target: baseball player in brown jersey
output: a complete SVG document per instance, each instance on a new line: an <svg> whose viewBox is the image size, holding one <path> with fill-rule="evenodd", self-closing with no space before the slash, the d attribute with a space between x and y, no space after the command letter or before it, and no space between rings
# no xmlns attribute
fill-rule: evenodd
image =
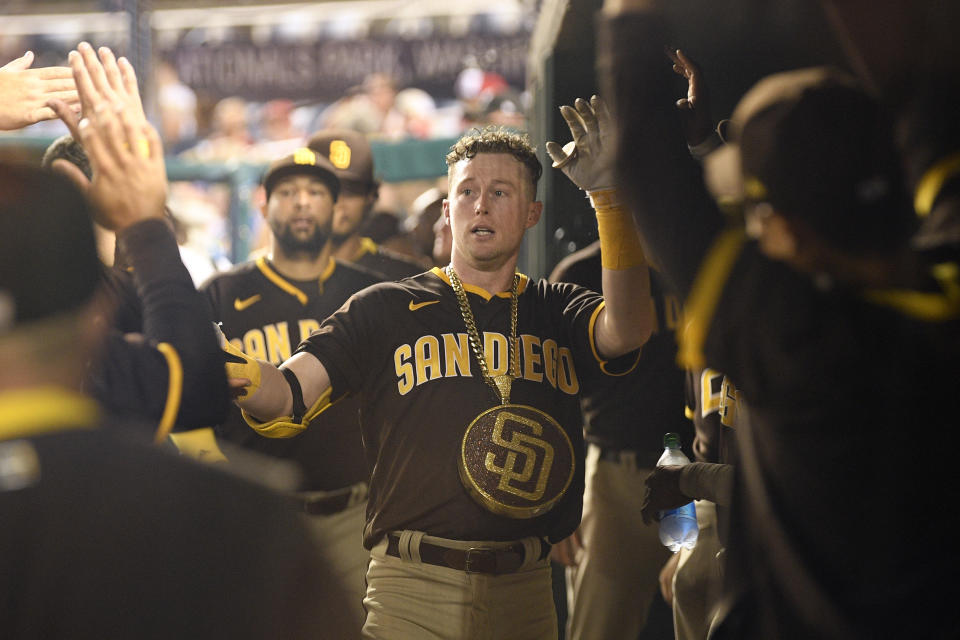
<svg viewBox="0 0 960 640"><path fill-rule="evenodd" d="M688 445L693 439L693 427L684 417L683 371L676 365L676 341L674 335L680 320L680 303L666 288L661 276L651 269L650 288L656 312L656 330L642 350L637 366L627 375L608 377L590 393L581 394L584 433L587 443L583 519L576 533L554 547L553 558L567 566L568 639L635 638L646 628L650 606L657 592L657 576L670 553L658 539L657 527L642 522L638 498L644 490L644 481L660 456L663 433L680 432ZM602 289L600 243L596 242L560 261L550 275L551 282L573 282L594 291Z"/></svg>
<svg viewBox="0 0 960 640"><path fill-rule="evenodd" d="M645 519L652 522L654 514L671 495L681 494L682 505L695 498L699 534L696 546L691 550L683 548L668 561L660 574L661 591L674 610L675 637L679 640L695 640L707 638L722 585L722 554L727 522L726 509L730 505L733 477L734 430L743 409L735 385L726 375L713 369L705 368L697 370L687 370L685 415L694 423L696 434L694 442L695 463L677 468L657 468L649 478L642 513Z"/></svg>
<svg viewBox="0 0 960 640"><path fill-rule="evenodd" d="M339 182L327 160L306 147L272 163L263 178L267 199L262 211L272 231L272 258L262 257L215 276L202 287L227 340L248 355L277 364L290 357L294 348L354 293L381 280L372 273L331 258L328 239ZM311 515L310 521L319 544L327 551L345 591L350 595L357 636L363 621L362 599L368 554L361 544L368 473L357 424L357 399L347 399L330 409L322 428L312 429L296 440L277 440L260 437L245 424L236 406L228 421L217 427L218 438L271 457L296 462L303 477L296 500L302 510Z"/></svg>
<svg viewBox="0 0 960 640"><path fill-rule="evenodd" d="M424 266L406 256L378 245L370 238L362 236L360 230L363 222L370 216L379 194L379 184L375 177L371 145L364 134L350 130L325 129L315 133L308 139L307 146L328 159L341 182L341 193L335 206L331 237L334 257L356 264L382 275L384 279L395 280L424 272Z"/></svg>
<svg viewBox="0 0 960 640"><path fill-rule="evenodd" d="M558 166L589 194L596 210L604 257L603 296L574 285L531 281L514 270L525 231L538 222L543 205L534 198L541 165L525 138L503 130L487 130L461 138L447 157L450 190L443 209L453 234L451 264L409 279L369 287L328 319L281 368L252 360L229 368L229 376L246 387L240 402L255 429L274 438L294 435L332 399L348 393L360 394L363 441L373 468L364 543L371 548L364 634L370 638L545 638L557 636L548 554L551 542L566 538L580 521L583 481L583 447L578 394L605 374L628 370L653 327L648 270L628 212L619 207L609 180L608 114L597 98L562 109L576 140L576 150L548 147Z"/></svg>
<svg viewBox="0 0 960 640"><path fill-rule="evenodd" d="M110 104L114 113L141 128L144 133L136 138L136 154L129 143L120 151L102 140L109 118L100 123L99 132L86 120L82 128L76 112L61 100L51 100L51 106L72 133L51 146L43 159L46 167L69 178L96 206L91 209L98 227L116 240L116 261L113 268L102 267L103 297L109 308L117 307L120 317L105 313L103 320L115 329L107 334L97 357L85 370L84 388L115 415L154 423L156 442L163 442L172 431L190 429L224 419L229 405L226 382L221 376L223 360L203 302L179 256L175 239L164 217L164 200L168 188L160 143L144 115L133 67L123 57L118 61L108 48L95 50L87 43L81 43L69 59L85 114L100 113Z"/></svg>
<svg viewBox="0 0 960 640"><path fill-rule="evenodd" d="M662 66L662 43L670 28L654 2L644 10L620 14L609 5L599 35L603 76L617 102L621 183L631 194L635 217L651 250L679 290L692 293L685 305L689 327L679 349L691 367L710 364L733 378L750 411L737 428L736 481L724 573L726 614L713 638L802 638L957 637L956 590L929 586L952 584L960 559L952 548L932 550L917 540L940 539L943 521L919 515L938 512L955 495L956 473L949 464L925 463L919 477L901 472L907 452L930 443L940 451L953 451L958 443L954 417L941 409L956 381L943 373L956 368L957 270L939 273L940 282L929 282L913 271L907 244L915 222L903 199L902 166L894 151L885 113L861 87L834 71L815 69L776 74L755 85L733 112L731 131L736 147L724 155L731 162L749 231L729 227L703 182L699 167L676 152L674 123L657 105L673 95L673 78ZM922 609L924 616L895 615Z"/></svg>
<svg viewBox="0 0 960 640"><path fill-rule="evenodd" d="M63 177L22 166L0 163L0 358L5 370L0 377L0 634L7 640L66 637L76 640L100 638L194 638L244 640L275 638L343 638L345 599L331 587L329 562L320 556L305 525L276 494L254 484L171 454L140 437L152 427L132 416L121 418L81 391L81 377L109 323L103 321L100 268L90 221L95 206L117 206L120 197L138 210L147 201L158 218L163 198L148 198L164 178L159 136L150 130L156 154L148 159L122 148L139 130L122 128L111 108L107 115L86 127L85 142L96 138L91 155L98 169L109 159L124 171L108 173L116 200L111 203L91 202ZM140 395L167 393L149 378L148 360L117 351L130 378L155 385ZM212 351L223 377L221 350ZM216 346L211 325L206 323L207 339Z"/></svg>

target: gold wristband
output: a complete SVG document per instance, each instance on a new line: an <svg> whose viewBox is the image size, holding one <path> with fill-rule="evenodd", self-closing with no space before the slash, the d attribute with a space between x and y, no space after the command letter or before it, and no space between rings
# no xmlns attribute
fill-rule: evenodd
<svg viewBox="0 0 960 640"><path fill-rule="evenodd" d="M607 190L587 192L596 213L601 250L601 263L603 268L611 270L623 270L646 264L644 253L631 215L627 209L620 204L616 190Z"/></svg>

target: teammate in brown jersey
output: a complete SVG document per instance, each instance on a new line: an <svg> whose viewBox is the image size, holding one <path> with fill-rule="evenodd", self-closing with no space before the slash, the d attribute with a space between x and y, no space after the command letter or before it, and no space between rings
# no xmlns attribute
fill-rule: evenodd
<svg viewBox="0 0 960 640"><path fill-rule="evenodd" d="M657 511L686 504L695 499L699 535L694 550L682 549L668 560L660 575L661 591L666 601L673 606L676 639L693 640L707 637L721 593L723 547L728 519L727 511L732 497L734 433L738 418L745 409L740 404L739 395L732 381L721 372L708 368L688 370L686 376L686 416L694 423L696 434L693 447L695 462L681 467L659 467L648 477L641 513L645 520L652 523Z"/></svg>
<svg viewBox="0 0 960 640"><path fill-rule="evenodd" d="M657 316L656 330L642 350L637 366L628 375L608 377L590 393L580 395L584 431L587 445L583 522L575 533L554 547L553 558L567 567L567 594L570 608L568 637L572 640L583 638L636 638L642 629L654 634L654 624L647 628L648 612L657 592L657 576L670 553L658 539L657 526L643 523L638 507L645 480L661 454L663 433L680 432L686 444L693 440L693 428L683 415L683 371L676 366L676 332L681 315L678 300L666 289L662 277L651 268L650 288ZM561 260L550 275L551 282L572 282L598 292L602 273L599 241Z"/></svg>
<svg viewBox="0 0 960 640"><path fill-rule="evenodd" d="M186 344L216 365L208 374L226 392L223 359L210 324L205 318L202 300L193 288L183 265L164 260L177 245L161 217L167 184L160 138L143 114L131 65L83 42L69 57L86 118L80 122L63 101L53 106L89 152L95 180L82 192L61 176L13 165L0 166L0 361L6 365L0 377L0 609L4 638L71 637L203 637L208 638L341 637L342 597L324 584L330 569L319 557L303 524L276 495L219 471L182 460L144 441L137 419L108 417L82 390L90 359L109 359L120 385L108 390L125 402L179 396L172 356L168 372L163 346L117 338L107 355L97 347L109 329L109 302L104 298L91 218L120 229L123 250L154 250L135 265L143 305L146 337L197 333Z"/></svg>
<svg viewBox="0 0 960 640"><path fill-rule="evenodd" d="M619 372L631 366L653 326L648 270L629 214L618 205L610 180L609 115L598 98L561 109L573 132L577 149L547 146L557 165L589 194L596 208L603 251L603 297L573 284L533 283L514 271L525 231L539 221L542 205L534 196L542 165L524 137L493 129L462 137L448 156L450 194L443 207L454 238L450 265L412 278L367 288L325 322L281 368L254 360L229 368L229 375L244 388L240 403L257 431L277 438L293 435L332 399L347 393L361 394L363 440L373 467L365 544L371 548L364 632L370 638L555 637L557 633L548 557L549 543L568 536L580 520L583 480L583 447L577 394L605 372Z"/></svg>
<svg viewBox="0 0 960 640"><path fill-rule="evenodd" d="M372 239L361 235L361 225L370 216L379 194L379 184L374 174L373 155L370 144L364 134L349 130L324 129L312 134L306 145L330 161L341 183L341 194L335 206L331 236L334 257L356 264L382 275L384 279L395 280L424 272L424 266L409 257L376 244Z"/></svg>
<svg viewBox="0 0 960 640"><path fill-rule="evenodd" d="M215 276L202 287L226 338L238 349L252 356L278 365L291 356L293 349L354 293L381 280L372 273L332 258L329 241L334 206L340 183L326 159L305 147L272 163L263 177L267 197L262 212L272 232L271 258L262 257ZM294 441L263 438L245 424L236 406L227 421L216 429L219 440L296 464L302 478L296 502L308 514L318 544L328 552L344 590L349 594L355 627L353 637L357 637L364 618L362 602L368 553L361 544L369 472L364 457L357 418L358 400L351 398L337 404L324 415L324 427L309 430Z"/></svg>
<svg viewBox="0 0 960 640"><path fill-rule="evenodd" d="M617 103L621 183L632 199L635 217L651 252L680 291L691 294L685 306L689 325L679 350L690 367L710 364L732 377L750 412L738 425L735 487L725 564L726 614L711 635L717 638L801 638L956 637L955 589L929 586L951 584L960 562L950 545L934 554L920 541L941 539L942 521L922 515L939 511L955 494L956 480L951 466L924 459L920 478L905 470L907 452L932 445L939 451L953 451L958 445L952 418L941 406L955 384L946 372L956 366L957 271L941 273L941 283L925 281L910 268L918 256L906 247L914 226L885 113L860 86L837 72L818 69L775 74L754 86L733 111L731 129L736 148L725 154L753 243L740 228L723 229L725 219L703 184L701 170L676 145L677 121L659 105L672 98L674 79L661 60L666 23L661 2L645 0L622 8L607 2L599 36L602 75ZM896 615L922 609L924 616Z"/></svg>

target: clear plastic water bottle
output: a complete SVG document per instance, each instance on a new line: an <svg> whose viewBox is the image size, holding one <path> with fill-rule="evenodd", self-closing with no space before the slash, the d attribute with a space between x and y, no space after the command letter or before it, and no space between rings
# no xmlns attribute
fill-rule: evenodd
<svg viewBox="0 0 960 640"><path fill-rule="evenodd" d="M697 523L695 505L691 502L683 506L659 512L660 517L659 536L662 543L675 553L683 547L689 550L695 548L699 531ZM680 448L680 438L678 433L666 433L663 440L665 449L657 463L657 467L666 466L685 465L691 463Z"/></svg>

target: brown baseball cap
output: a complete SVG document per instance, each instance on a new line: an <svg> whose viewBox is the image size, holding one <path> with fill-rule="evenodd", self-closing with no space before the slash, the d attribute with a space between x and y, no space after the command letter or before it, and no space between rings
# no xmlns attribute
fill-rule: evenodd
<svg viewBox="0 0 960 640"><path fill-rule="evenodd" d="M288 176L301 174L312 175L318 178L326 184L330 190L334 200L338 197L341 186L340 181L334 168L324 156L307 147L300 147L291 154L273 161L268 167L264 174L262 182L268 199L273 188L280 179Z"/></svg>
<svg viewBox="0 0 960 640"><path fill-rule="evenodd" d="M347 129L323 129L310 136L306 146L323 156L333 166L345 192L357 194L366 194L378 184L374 175L373 156L371 146L365 134Z"/></svg>
<svg viewBox="0 0 960 640"><path fill-rule="evenodd" d="M837 247L850 250L883 249L901 244L911 231L913 220L906 203L898 159L889 125L880 104L852 76L832 68L818 67L773 74L761 80L741 99L732 116L728 144L706 158L708 177L715 194L757 203L766 202L783 215L801 219ZM710 181L725 174L729 180ZM725 181L726 190L717 185Z"/></svg>

